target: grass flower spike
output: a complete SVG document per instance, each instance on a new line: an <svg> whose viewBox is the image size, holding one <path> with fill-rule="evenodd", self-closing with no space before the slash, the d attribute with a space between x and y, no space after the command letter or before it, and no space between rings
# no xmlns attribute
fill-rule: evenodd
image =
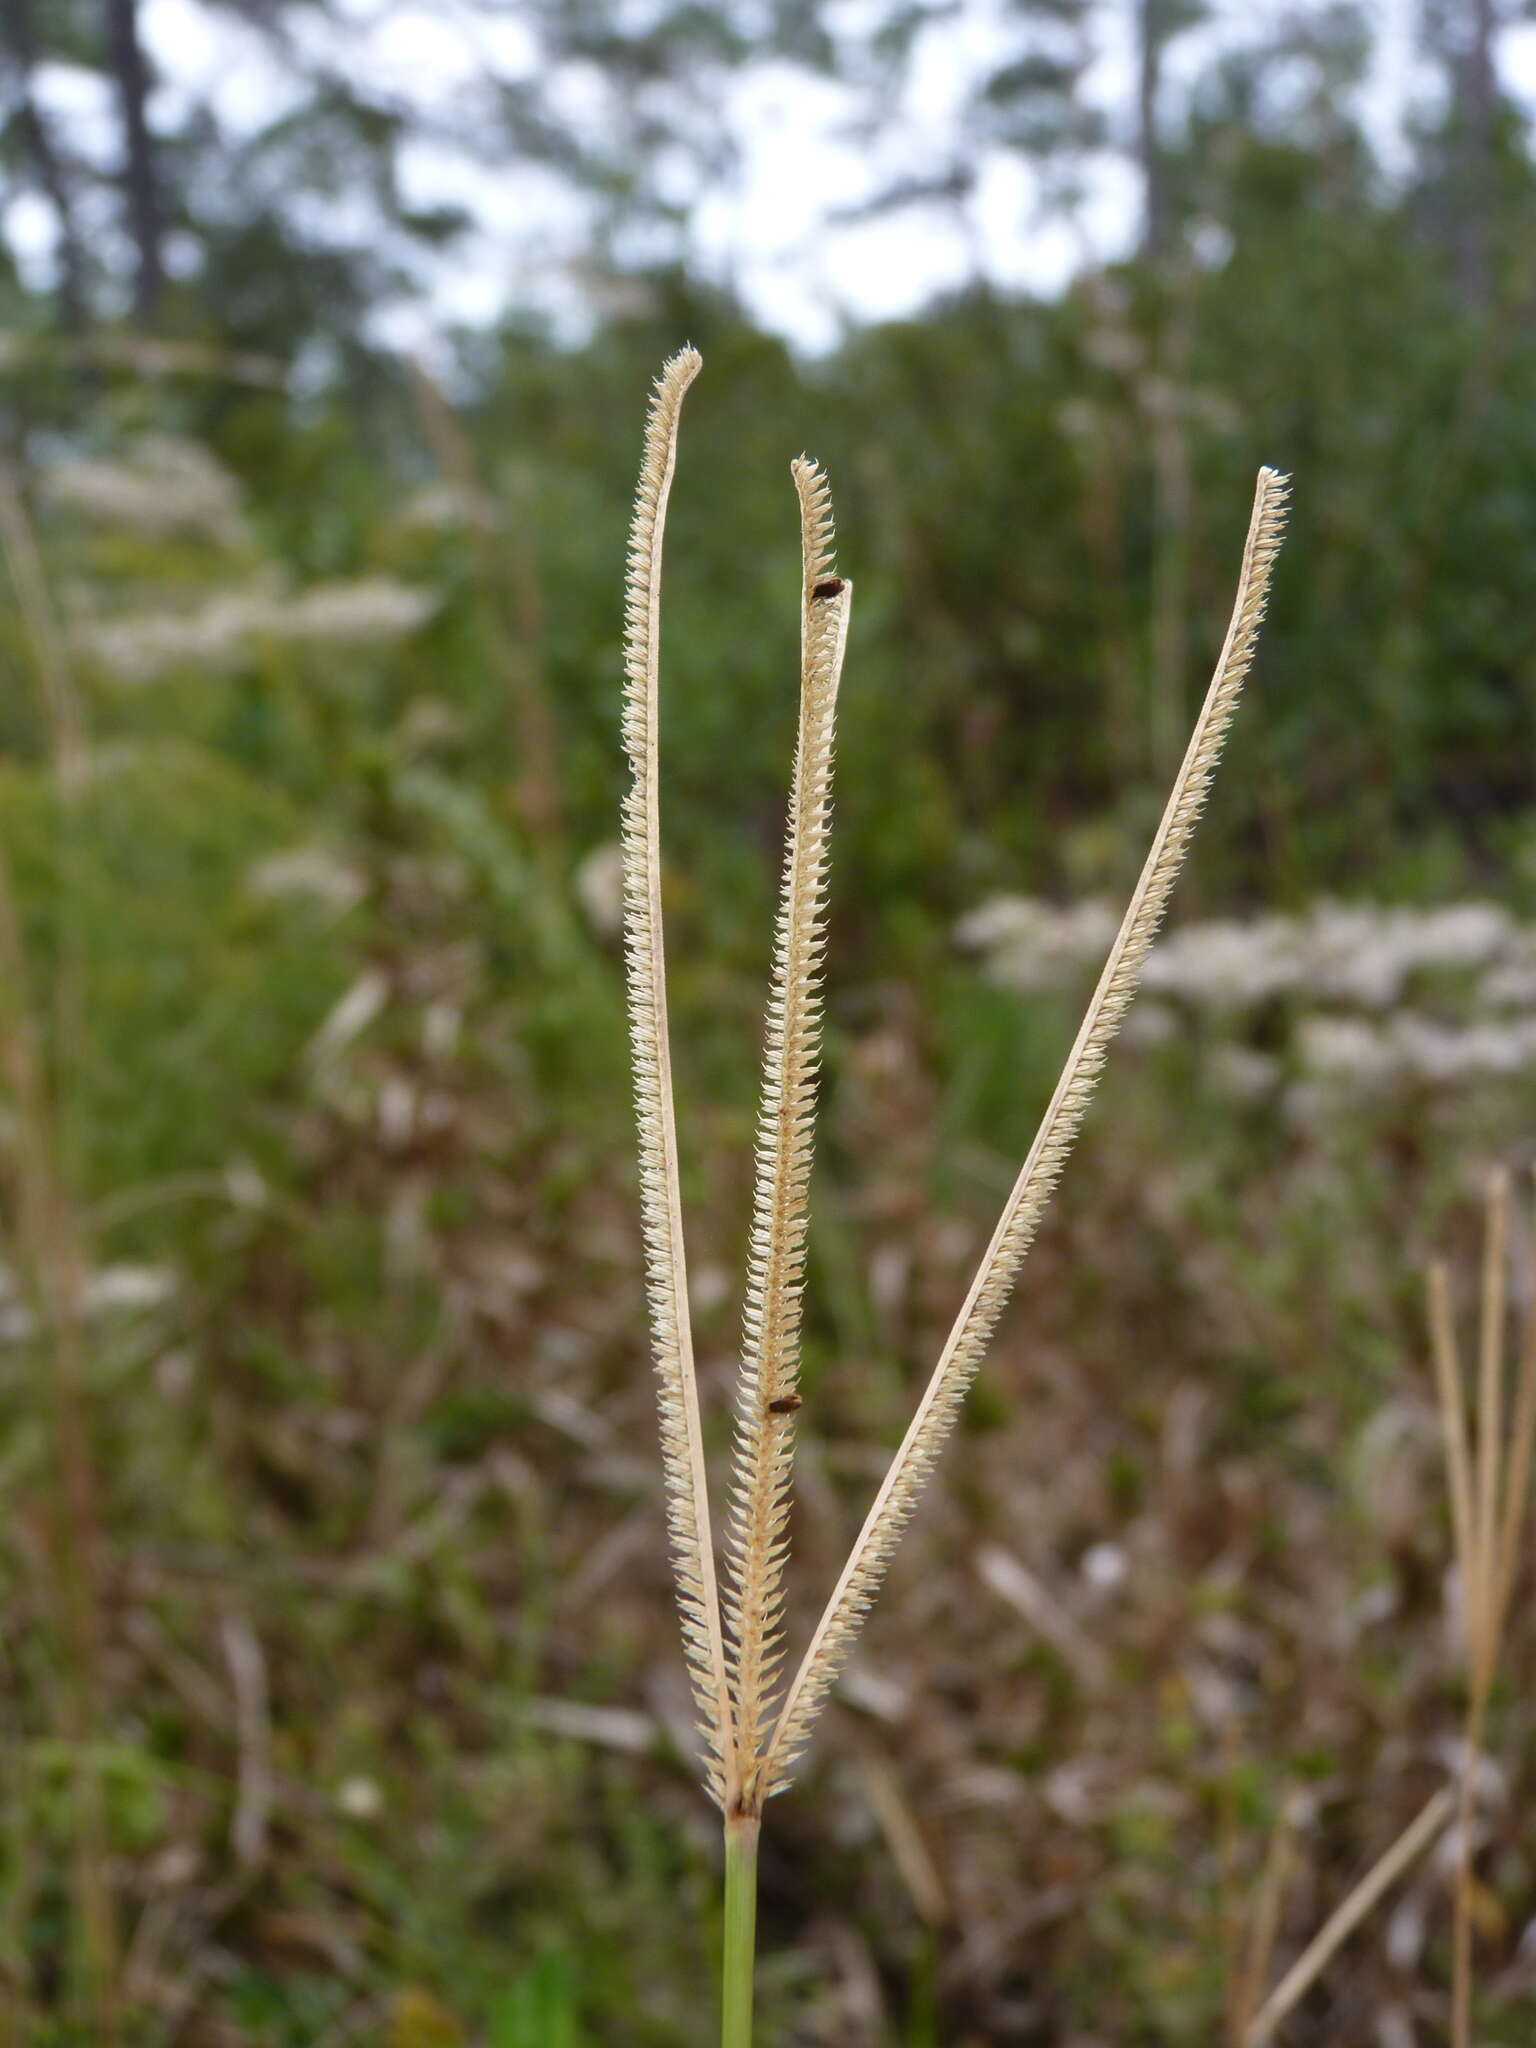
<svg viewBox="0 0 1536 2048"><path fill-rule="evenodd" d="M651 1326L656 1363L670 1542L687 1660L710 1753L708 1788L722 1805L731 1747L731 1720L689 1312L667 1013L660 878L658 731L660 592L663 536L682 401L702 362L696 351L685 349L668 361L653 391L632 525L626 591L623 736L632 776L622 815L624 907L630 1029L639 1136L639 1173Z"/></svg>
<svg viewBox="0 0 1536 2048"><path fill-rule="evenodd" d="M666 364L653 392L630 544L625 643L624 740L632 777L623 812L624 888L630 1021L639 1125L641 1201L671 1547L687 1658L707 1747L706 1784L725 1819L726 1871L722 2038L725 2048L747 2048L751 2038L757 1840L764 1801L785 1786L952 1427L1079 1128L1114 1034L1124 1016L1197 822L1255 649L1284 520L1286 481L1261 469L1233 614L1208 693L1147 860L1057 1087L948 1340L791 1683L778 1700L807 1232L820 1020L835 709L849 625L852 586L834 571L831 498L820 468L804 456L793 465L802 532L800 715L766 1027L723 1604L715 1562L687 1299L664 971L657 763L661 543L683 397L701 363L687 348Z"/></svg>
<svg viewBox="0 0 1536 2048"><path fill-rule="evenodd" d="M803 457L793 465L802 521L802 668L800 718L766 1035L742 1364L738 1392L727 1617L732 1640L737 1802L749 1811L761 1808L758 1770L773 1684L782 1656L783 1577L798 1396L799 1340L809 1206L825 928L825 890L835 709L849 621L851 585L832 573L833 528L828 487L817 466Z"/></svg>

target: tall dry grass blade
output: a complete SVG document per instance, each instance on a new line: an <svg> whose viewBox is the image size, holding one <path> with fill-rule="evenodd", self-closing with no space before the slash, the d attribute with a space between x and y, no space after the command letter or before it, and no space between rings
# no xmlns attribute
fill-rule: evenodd
<svg viewBox="0 0 1536 2048"><path fill-rule="evenodd" d="M1235 2048L1242 2048L1268 1979L1273 1956L1278 1943L1286 1891L1293 1866L1297 1816L1295 1801L1288 1796L1282 1803L1271 1830L1250 1920L1242 1968L1236 1990L1231 2037Z"/></svg>
<svg viewBox="0 0 1536 2048"><path fill-rule="evenodd" d="M0 845L0 1081L9 1091L14 1122L13 1205L21 1276L28 1292L48 1370L44 1376L50 1423L51 1496L47 1517L61 1628L59 1727L71 1757L76 1808L72 1841L73 1895L84 1996L100 2048L113 2048L119 2037L116 1988L118 1949L101 1759L103 1642L96 1477L87 1403L84 1292L86 1265L77 1216L60 1171L56 1112L40 1047L25 944L7 851Z"/></svg>
<svg viewBox="0 0 1536 2048"><path fill-rule="evenodd" d="M1506 1172L1497 1169L1488 1179L1480 1309L1477 1445L1471 1478L1476 1524L1465 1614L1467 1696L1460 1767L1454 1896L1451 2030L1452 2048L1470 2048L1472 2032L1475 1819L1481 1758L1516 1564L1536 1426L1536 1308L1528 1316L1518 1367L1513 1410L1506 1429L1505 1367L1510 1186ZM1437 1354L1447 1340L1436 1336Z"/></svg>
<svg viewBox="0 0 1536 2048"><path fill-rule="evenodd" d="M1485 1693L1491 1683L1496 1644L1494 1609L1500 1486L1504 1455L1504 1371L1509 1184L1507 1172L1495 1168L1487 1181L1479 1356L1478 1448L1475 1480L1477 1521L1477 1640L1473 1651L1474 1691Z"/></svg>
<svg viewBox="0 0 1536 2048"><path fill-rule="evenodd" d="M1532 1303L1525 1318L1510 1434L1506 1486L1495 1579L1494 1620L1496 1633L1502 1638L1519 1557L1519 1541L1526 1510L1536 1438L1536 1302Z"/></svg>
<svg viewBox="0 0 1536 2048"><path fill-rule="evenodd" d="M1210 688L1135 892L1051 1101L950 1336L789 1689L764 1762L765 1791L782 1790L812 1722L849 1649L955 1419L1085 1114L1110 1043L1127 1009L1202 808L1254 649L1284 525L1286 479L1268 467L1260 470L1234 609Z"/></svg>
<svg viewBox="0 0 1536 2048"><path fill-rule="evenodd" d="M59 806L58 882L55 897L58 936L51 991L54 1030L53 1063L57 1109L54 1137L64 1172L75 1166L69 1087L84 1057L84 964L79 925L84 840L77 811L85 792L87 757L84 700L68 656L36 534L17 472L9 462L0 461L0 544L15 592L41 694L49 745L49 762Z"/></svg>
<svg viewBox="0 0 1536 2048"><path fill-rule="evenodd" d="M1248 2028L1245 2048L1263 2048L1283 2020L1315 1982L1339 1948L1370 1913L1389 1888L1436 1839L1452 1816L1456 1794L1448 1785L1435 1792L1419 1814L1339 1906L1264 2003Z"/></svg>
<svg viewBox="0 0 1536 2048"><path fill-rule="evenodd" d="M1455 1335L1448 1268L1440 1261L1430 1266L1427 1278L1427 1312L1445 1452L1456 1558L1466 1625L1470 1626L1471 1602L1475 1599L1475 1561L1476 1531L1473 1488L1462 1369Z"/></svg>
<svg viewBox="0 0 1536 2048"><path fill-rule="evenodd" d="M82 845L77 812L86 774L84 706L51 598L44 563L19 479L11 463L0 461L0 542L41 692L59 820L58 881L54 896L58 938L52 981L53 1040L51 1062L44 1057L7 853L0 849L0 1068L12 1091L16 1123L15 1204L23 1268L45 1339L55 1481L51 1534L66 1652L60 1682L62 1730L73 1753L76 1804L73 1886L86 1998L103 2048L116 2041L117 1937L98 1746L102 1714L102 1638L95 1465L87 1400L83 1297L86 1261L78 1217L69 1193L72 1157L67 1086L81 1063L83 1036L82 974L77 922Z"/></svg>
<svg viewBox="0 0 1536 2048"><path fill-rule="evenodd" d="M624 913L630 1028L639 1137L639 1175L648 1296L657 1376L669 1537L686 1657L708 1749L707 1782L712 1795L724 1805L732 1753L732 1720L709 1511L701 1424L689 1313L665 980L661 885L658 748L660 585L665 514L675 467L679 409L702 359L689 347L668 360L652 391L629 545L624 653L623 741L633 777L622 808Z"/></svg>
<svg viewBox="0 0 1536 2048"><path fill-rule="evenodd" d="M42 690L50 737L53 768L62 792L68 795L77 789L84 773L85 739L81 698L50 597L41 555L16 472L8 462L0 462L0 540Z"/></svg>
<svg viewBox="0 0 1536 2048"><path fill-rule="evenodd" d="M1292 1800L1285 1800L1274 1825L1249 1928L1239 2004L1239 2043L1270 1977L1270 1966L1280 1942L1280 1925L1296 1847L1296 1809Z"/></svg>
<svg viewBox="0 0 1536 2048"><path fill-rule="evenodd" d="M799 723L765 1038L742 1357L739 1381L727 1588L727 1616L731 1645L738 1795L750 1811L760 1807L756 1777L764 1728L782 1655L783 1584L795 1436L800 1333L812 1162L826 921L826 882L836 704L849 624L851 585L833 573L834 528L828 483L816 464L803 456L791 466L800 504L802 544L801 675Z"/></svg>
<svg viewBox="0 0 1536 2048"><path fill-rule="evenodd" d="M1488 1177L1480 1294L1475 1441L1469 1429L1462 1369L1453 1324L1448 1273L1443 1264L1432 1265L1428 1278L1428 1320L1445 1447L1459 1570L1463 1587L1461 1629L1466 1665L1466 1696L1457 1790L1450 2037L1454 2048L1470 2048L1474 1933L1473 1841L1481 1755L1515 1569L1536 1428L1536 1305L1529 1314L1520 1355L1512 1413L1506 1406L1505 1366L1510 1188L1508 1174L1498 1169Z"/></svg>

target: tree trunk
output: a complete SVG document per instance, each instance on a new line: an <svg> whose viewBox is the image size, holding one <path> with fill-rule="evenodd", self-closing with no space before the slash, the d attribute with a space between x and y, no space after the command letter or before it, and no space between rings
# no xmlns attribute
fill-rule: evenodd
<svg viewBox="0 0 1536 2048"><path fill-rule="evenodd" d="M135 315L142 325L153 321L158 312L163 287L162 218L153 140L147 119L148 70L139 33L137 0L106 0L111 64L119 97L124 141L122 177L130 231L135 247L137 262L134 299Z"/></svg>
<svg viewBox="0 0 1536 2048"><path fill-rule="evenodd" d="M84 266L66 169L54 145L51 129L32 91L37 54L30 0L0 0L0 40L16 80L16 119L20 140L38 185L54 211L59 241L59 306L63 324L70 332L79 332L85 324Z"/></svg>
<svg viewBox="0 0 1536 2048"><path fill-rule="evenodd" d="M1158 130L1158 108L1163 48L1166 33L1164 0L1138 0L1137 13L1138 55L1138 107L1137 158L1143 182L1143 223L1140 254L1148 261L1157 261L1165 251L1168 229L1165 169Z"/></svg>
<svg viewBox="0 0 1536 2048"><path fill-rule="evenodd" d="M1452 160L1455 185L1454 262L1459 283L1466 297L1475 305L1486 305L1492 287L1491 218L1495 204L1495 133L1498 95L1494 56L1496 27L1495 0L1466 0L1466 41L1455 57L1454 151Z"/></svg>

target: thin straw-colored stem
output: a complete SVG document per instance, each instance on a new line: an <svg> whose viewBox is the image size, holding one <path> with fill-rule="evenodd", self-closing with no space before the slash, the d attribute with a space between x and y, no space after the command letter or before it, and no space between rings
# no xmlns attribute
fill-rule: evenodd
<svg viewBox="0 0 1536 2048"><path fill-rule="evenodd" d="M1090 1102L1108 1047L1129 1005L1205 800L1256 643L1284 521L1286 480L1269 468L1260 470L1232 616L1211 685L1146 863L1065 1067L960 1313L789 1688L764 1762L763 1783L769 1793L783 1788L822 1701L839 1670L958 1414Z"/></svg>
<svg viewBox="0 0 1536 2048"><path fill-rule="evenodd" d="M15 1204L23 1276L31 1294L41 1343L47 1347L53 1478L50 1523L64 1651L60 1675L61 1727L72 1757L76 1804L73 1849L74 1895L85 1997L100 2048L112 2048L118 2037L116 1998L117 1942L100 1759L102 1639L97 1540L96 1480L88 1419L83 1299L85 1262L74 1209L60 1174L56 1113L38 1046L27 959L7 853L0 846L0 1077L10 1090L16 1121Z"/></svg>
<svg viewBox="0 0 1536 2048"><path fill-rule="evenodd" d="M1505 1435L1505 1367L1508 1235L1510 1192L1508 1175L1500 1170L1488 1177L1481 1300L1478 1443L1474 1484L1478 1521L1473 1589L1468 1602L1468 1685L1460 1773L1454 1893L1451 2034L1453 2048L1471 2048L1474 1921L1473 1863L1478 1783L1493 1686L1500 1657L1507 1606L1516 1563L1536 1420L1536 1330L1530 1317L1522 1340L1511 1427Z"/></svg>
<svg viewBox="0 0 1536 2048"><path fill-rule="evenodd" d="M1263 2048L1283 2020L1315 1982L1339 1948L1368 1915L1389 1888L1436 1839L1451 1817L1457 1799L1453 1787L1446 1786L1437 1791L1409 1826L1337 1908L1259 2010L1248 2028L1245 2048Z"/></svg>
<svg viewBox="0 0 1536 2048"><path fill-rule="evenodd" d="M738 1388L735 1463L727 1585L739 1795L751 1811L761 1808L756 1772L771 1691L782 1656L783 1585L796 1423L799 1343L809 1209L826 919L826 873L836 701L848 631L851 585L832 573L833 526L827 485L816 465L803 457L793 465L802 529L802 641L800 715L766 1029L742 1358Z"/></svg>
<svg viewBox="0 0 1536 2048"><path fill-rule="evenodd" d="M1295 1802L1289 1797L1282 1804L1273 1827L1259 1881L1237 1996L1233 2039L1238 2048L1246 2040L1248 2028L1263 1991L1279 1935L1286 1888L1292 1868L1296 1826Z"/></svg>
<svg viewBox="0 0 1536 2048"><path fill-rule="evenodd" d="M81 1062L83 1027L77 918L81 848L77 809L84 785L86 758L82 699L55 613L40 549L18 477L9 462L0 461L0 542L41 692L54 787L59 802L57 918L59 940L52 992L54 1034L52 1074L34 1041L39 1021L32 1007L26 952L6 854L0 850L0 970L6 989L0 1004L0 1064L12 1089L18 1123L17 1176L18 1230L48 1354L55 1474L53 1536L66 1655L61 1682L61 1720L73 1755L76 1810L73 1851L75 1900L86 1998L102 2048L117 2040L116 1990L117 1942L98 1747L101 1717L101 1624L95 1500L96 1479L87 1408L83 1301L85 1253L69 1188L72 1153L67 1089Z"/></svg>
<svg viewBox="0 0 1536 2048"><path fill-rule="evenodd" d="M1453 1892L1451 2035L1456 2048L1467 2048L1472 1960L1472 1893L1471 1840L1479 1750L1496 1637L1496 1572L1487 1539L1501 1445L1489 1445L1486 1426L1490 1413L1489 1354L1490 1294L1498 1294L1497 1269L1488 1255L1502 1235L1495 1227L1491 1186L1489 1228L1485 1243L1479 1359L1479 1413L1475 1450L1469 1438L1463 1370L1455 1333L1448 1271L1442 1262L1431 1266L1428 1276L1428 1320L1441 1419L1461 1597L1461 1627L1466 1660L1467 1690L1462 1749L1456 1793L1457 1831Z"/></svg>
<svg viewBox="0 0 1536 2048"><path fill-rule="evenodd" d="M1473 1840L1476 1812L1476 1788L1480 1767L1487 1702L1486 1691L1475 1687L1468 1700L1457 1789L1456 1857L1453 1901L1452 2048L1471 2048L1471 2014L1473 1965Z"/></svg>
<svg viewBox="0 0 1536 2048"><path fill-rule="evenodd" d="M1430 1266L1427 1278L1427 1308L1439 1408L1441 1414L1456 1557L1465 1628L1472 1627L1472 1603L1476 1596L1476 1536L1472 1482L1462 1370L1452 1314L1449 1272L1442 1262Z"/></svg>
<svg viewBox="0 0 1536 2048"><path fill-rule="evenodd" d="M1494 1594L1494 1621L1496 1633L1501 1641L1519 1558L1519 1543L1526 1510L1536 1433L1536 1301L1525 1315L1507 1461L1507 1472Z"/></svg>
<svg viewBox="0 0 1536 2048"><path fill-rule="evenodd" d="M53 608L42 560L17 476L9 463L0 461L0 540L43 693L54 772L66 795L78 787L84 768L84 723L80 695Z"/></svg>
<svg viewBox="0 0 1536 2048"><path fill-rule="evenodd" d="M732 1720L706 1482L702 1432L689 1312L665 979L661 883L658 735L660 592L664 522L674 472L681 401L701 366L697 352L684 348L666 364L653 390L630 540L626 601L623 737L632 775L621 818L629 1014L639 1136L640 1195L659 1405L669 1536L686 1656L708 1749L707 1780L712 1797L726 1805L732 1754Z"/></svg>
<svg viewBox="0 0 1536 2048"><path fill-rule="evenodd" d="M751 2048L753 2024L758 1851L760 1820L754 1815L728 1817L724 1828L725 1851L724 1927L722 1963L721 2048Z"/></svg>
<svg viewBox="0 0 1536 2048"><path fill-rule="evenodd" d="M55 1138L61 1172L68 1177L77 1165L78 1139L69 1116L71 1084L82 1067L84 1052L84 976L80 934L81 866L84 849L78 806L84 793L87 758L83 698L66 650L35 531L18 476L8 462L0 461L0 542L25 629L32 665L39 684L48 739L49 762L58 803L56 917L58 938L51 993L54 1030Z"/></svg>
<svg viewBox="0 0 1536 2048"><path fill-rule="evenodd" d="M1488 1179L1481 1298L1477 1467L1475 1476L1477 1520L1477 1639L1473 1650L1472 1677L1474 1695L1487 1696L1495 1655L1494 1612L1500 1483L1504 1450L1504 1369L1509 1183L1507 1173L1496 1169Z"/></svg>

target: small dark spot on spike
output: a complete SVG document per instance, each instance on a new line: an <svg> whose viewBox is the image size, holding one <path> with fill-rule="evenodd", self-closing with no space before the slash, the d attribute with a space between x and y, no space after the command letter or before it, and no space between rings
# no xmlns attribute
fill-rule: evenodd
<svg viewBox="0 0 1536 2048"><path fill-rule="evenodd" d="M799 1410L802 1405L801 1397L795 1393L772 1400L767 1403L767 1412L774 1415L789 1415Z"/></svg>
<svg viewBox="0 0 1536 2048"><path fill-rule="evenodd" d="M842 592L845 586L842 577L833 575L822 579L815 583L812 590L812 599L824 599L834 597Z"/></svg>

